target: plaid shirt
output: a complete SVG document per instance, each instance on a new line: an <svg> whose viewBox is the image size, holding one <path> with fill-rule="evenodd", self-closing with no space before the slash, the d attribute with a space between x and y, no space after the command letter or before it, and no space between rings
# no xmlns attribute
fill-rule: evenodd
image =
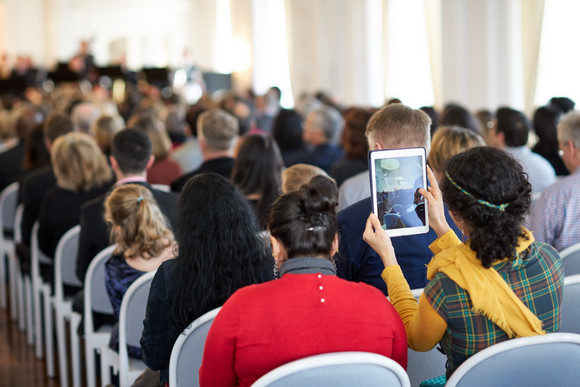
<svg viewBox="0 0 580 387"><path fill-rule="evenodd" d="M533 233L537 241L547 243L553 246L559 251L576 243L580 243L580 168L577 168L575 172L569 176L563 178L546 189L533 207L529 219L529 228Z"/></svg>
<svg viewBox="0 0 580 387"><path fill-rule="evenodd" d="M482 314L473 312L470 295L442 273L437 273L425 289L424 293L428 301L447 323L447 329L440 344L447 356L447 378L464 361L472 355L494 344L508 339L507 334ZM560 307L562 299L563 272L559 255L550 245L535 242L514 261L504 260L492 265L509 285L518 297L541 321L546 332L554 332L559 330L560 320Z"/></svg>

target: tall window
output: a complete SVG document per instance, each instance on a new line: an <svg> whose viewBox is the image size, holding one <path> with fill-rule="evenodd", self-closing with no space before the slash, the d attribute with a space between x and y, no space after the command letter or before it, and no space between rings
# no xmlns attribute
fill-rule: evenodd
<svg viewBox="0 0 580 387"><path fill-rule="evenodd" d="M558 96L568 97L580 104L580 52L575 45L579 37L578 28L578 16L580 12L580 1L546 0L543 21L538 70L538 76L535 99L536 106L545 105L551 97Z"/></svg>

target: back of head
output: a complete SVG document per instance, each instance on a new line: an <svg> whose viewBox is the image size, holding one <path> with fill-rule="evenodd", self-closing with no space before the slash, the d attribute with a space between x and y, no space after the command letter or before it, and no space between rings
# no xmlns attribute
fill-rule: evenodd
<svg viewBox="0 0 580 387"><path fill-rule="evenodd" d="M111 179L111 171L104 155L90 136L86 134L73 132L59 137L54 142L51 153L51 158L58 186L64 189L75 192L88 191L94 188L102 186Z"/></svg>
<svg viewBox="0 0 580 387"><path fill-rule="evenodd" d="M274 139L268 136L256 134L257 135L248 135L244 137L239 147L238 152L235 158L231 179L241 191L245 195L259 194L260 198L257 205L258 215L260 220L265 219L272 203L280 195L281 179L281 174L284 164L279 149Z"/></svg>
<svg viewBox="0 0 580 387"><path fill-rule="evenodd" d="M25 143L25 152L22 167L25 171L30 171L46 165L50 162L50 155L45 144L43 132L43 124L36 124L28 133Z"/></svg>
<svg viewBox="0 0 580 387"><path fill-rule="evenodd" d="M18 118L16 122L16 132L17 136L22 143L25 141L31 129L39 123L38 117L37 116L37 112L27 109L22 112Z"/></svg>
<svg viewBox="0 0 580 387"><path fill-rule="evenodd" d="M186 110L183 106L176 104L168 106L163 113L164 117L163 118L165 126L165 129L171 140L171 141L175 142L180 143L184 142L186 138L185 134L186 116Z"/></svg>
<svg viewBox="0 0 580 387"><path fill-rule="evenodd" d="M558 125L557 129L558 133L558 139L560 143L564 143L571 140L575 148L580 150L580 111L571 111L564 116Z"/></svg>
<svg viewBox="0 0 580 387"><path fill-rule="evenodd" d="M485 146L485 142L480 135L471 130L460 127L452 126L444 126L439 128L433 137L431 144L431 150L428 157L429 166L436 172L441 175L445 172L448 160L453 156L472 147L479 146Z"/></svg>
<svg viewBox="0 0 580 387"><path fill-rule="evenodd" d="M151 141L152 147L152 153L156 159L163 159L167 157L171 149L171 141L166 131L162 121L160 120L154 115L148 112L144 112L130 118L128 122L128 126L141 131L147 135Z"/></svg>
<svg viewBox="0 0 580 387"><path fill-rule="evenodd" d="M554 97L550 99L550 104L553 106L558 108L563 113L567 113L575 108L575 102L569 98L567 97Z"/></svg>
<svg viewBox="0 0 580 387"><path fill-rule="evenodd" d="M111 156L115 159L120 170L124 175L140 174L144 172L150 159L152 148L151 141L147 135L136 129L130 128L119 131L114 137L111 152Z"/></svg>
<svg viewBox="0 0 580 387"><path fill-rule="evenodd" d="M79 131L85 133L90 133L90 129L94 122L99 118L101 114L100 110L97 106L92 103L88 102L82 102L74 106L71 111L71 119L74 125L76 131Z"/></svg>
<svg viewBox="0 0 580 387"><path fill-rule="evenodd" d="M141 257L146 259L159 257L163 250L173 242L173 235L169 228L168 221L162 213L150 190L143 186L135 184L124 184L118 186L107 198L105 202L105 220L110 224L117 227L111 227L111 242L119 244L114 254L122 254L127 258Z"/></svg>
<svg viewBox="0 0 580 387"><path fill-rule="evenodd" d="M344 121L339 111L333 107L326 105L324 105L312 111L309 115L312 114L316 123L322 130L328 142L336 144L339 140L341 131Z"/></svg>
<svg viewBox="0 0 580 387"><path fill-rule="evenodd" d="M444 109L439 121L439 126L458 126L464 128L469 129L481 135L482 130L476 117L464 107L458 104L448 104Z"/></svg>
<svg viewBox="0 0 580 387"><path fill-rule="evenodd" d="M537 146L539 148L546 151L557 152L558 148L557 131L557 125L563 113L558 109L550 105L540 107L534 112L533 121L534 130L539 139Z"/></svg>
<svg viewBox="0 0 580 387"><path fill-rule="evenodd" d="M320 176L329 177L325 171L318 167L308 164L300 164L295 164L285 169L282 173L282 192L285 194L298 190L302 186L310 182L313 177L320 175Z"/></svg>
<svg viewBox="0 0 580 387"><path fill-rule="evenodd" d="M275 119L272 128L272 134L282 151L300 149L304 144L302 138L302 127L303 119L301 115L294 110L281 109Z"/></svg>
<svg viewBox="0 0 580 387"><path fill-rule="evenodd" d="M375 150L375 145L378 141L382 145L383 149L395 149L417 147L425 147L427 155L429 153L430 141L430 130L431 120L427 114L418 109L414 109L400 103L396 103L385 106L373 115L369 121L366 130L367 141L371 150Z"/></svg>
<svg viewBox="0 0 580 387"><path fill-rule="evenodd" d="M373 114L369 109L359 108L349 108L344 114L344 127L342 133L341 140L342 148L344 149L346 157L351 160L358 159L367 160L368 145L365 134L366 127Z"/></svg>
<svg viewBox="0 0 580 387"><path fill-rule="evenodd" d="M507 107L500 107L496 113L496 118L497 122L496 127L496 131L504 134L505 144L509 147L520 147L526 145L529 137L530 125L529 121L523 113L514 109Z"/></svg>
<svg viewBox="0 0 580 387"><path fill-rule="evenodd" d="M172 312L173 319L178 328L183 328L200 315L223 304L231 294L241 287L267 280L272 267L264 256L257 220L251 205L231 181L215 173L205 173L190 178L181 191L178 208L179 212L176 239L178 243L179 255L175 264L176 289Z"/></svg>
<svg viewBox="0 0 580 387"><path fill-rule="evenodd" d="M94 135L95 140L100 148L105 152L109 152L112 144L113 139L115 134L122 129L123 125L122 118L105 115L103 115L96 120L93 125L92 131Z"/></svg>
<svg viewBox="0 0 580 387"><path fill-rule="evenodd" d="M466 223L471 248L475 251L485 267L490 267L493 260L513 257L519 237L524 235L521 227L531 202L531 186L520 164L507 153L499 149L488 147L475 147L453 156L448 163L446 176L441 183L441 191L451 213Z"/></svg>
<svg viewBox="0 0 580 387"><path fill-rule="evenodd" d="M74 131L74 127L72 122L70 118L66 115L58 113L53 113L48 116L45 120L43 130L45 138L51 143L52 143L60 136Z"/></svg>
<svg viewBox="0 0 580 387"><path fill-rule="evenodd" d="M288 258L300 257L329 256L337 229L336 208L338 204L337 187L332 180L323 176L316 176L306 185L297 190L280 196L272 206L268 226L271 235L280 241L288 253Z"/></svg>
<svg viewBox="0 0 580 387"><path fill-rule="evenodd" d="M230 114L222 110L212 110L201 113L198 119L198 135L205 140L209 148L216 151L223 151L231 149L234 144L239 131L238 120Z"/></svg>

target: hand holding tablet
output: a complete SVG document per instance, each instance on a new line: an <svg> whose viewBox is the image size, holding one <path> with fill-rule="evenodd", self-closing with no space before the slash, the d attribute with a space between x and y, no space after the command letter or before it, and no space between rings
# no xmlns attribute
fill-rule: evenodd
<svg viewBox="0 0 580 387"><path fill-rule="evenodd" d="M425 199L419 189L427 187L426 180L426 156L424 148L408 148L406 149L369 151L369 163L371 194L373 205L373 211L377 216L381 226L387 233L391 237L406 235L422 234L429 232L428 215L428 207Z"/></svg>

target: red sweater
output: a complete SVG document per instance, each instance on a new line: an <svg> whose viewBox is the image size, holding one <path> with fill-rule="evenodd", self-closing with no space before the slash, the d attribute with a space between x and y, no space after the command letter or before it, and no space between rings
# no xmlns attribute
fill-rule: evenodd
<svg viewBox="0 0 580 387"><path fill-rule="evenodd" d="M271 370L286 363L305 357L324 353L346 351L362 351L380 354L393 359L406 369L407 363L407 341L403 324L395 309L380 291L366 284L346 281L332 275L308 274L285 274L281 279L240 289L226 302L213 323L206 342L200 376L200 386L249 386L259 378Z"/></svg>

